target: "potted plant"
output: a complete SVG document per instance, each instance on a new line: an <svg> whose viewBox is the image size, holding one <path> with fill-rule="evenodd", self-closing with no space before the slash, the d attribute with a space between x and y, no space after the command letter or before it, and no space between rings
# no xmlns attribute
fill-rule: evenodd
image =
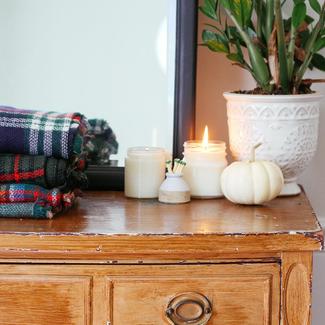
<svg viewBox="0 0 325 325"><path fill-rule="evenodd" d="M290 0L293 8L290 17L284 18L283 4L290 1L280 0L204 0L200 9L203 14L212 19L213 23L207 25L202 34L202 45L215 52L224 53L233 64L249 71L258 86L252 91L238 91L223 94L227 101L227 109L230 145L233 156L237 160L248 159L252 145L262 141L263 145L257 152L257 158L275 161L282 169L285 179L285 185L282 195L294 195L300 193L300 189L296 183L297 176L304 170L314 155L317 145L319 114L319 109L322 96L310 90L312 83L325 81L321 80L304 79L305 71L315 68L325 72L325 59L320 52L325 46L325 3L321 4L316 0ZM308 15L307 10L313 10L315 18Z"/></svg>

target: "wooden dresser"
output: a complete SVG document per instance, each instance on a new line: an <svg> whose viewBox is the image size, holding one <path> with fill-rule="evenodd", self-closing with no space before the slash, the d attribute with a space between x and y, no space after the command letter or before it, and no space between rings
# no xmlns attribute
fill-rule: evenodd
<svg viewBox="0 0 325 325"><path fill-rule="evenodd" d="M219 325L305 325L311 323L312 254L323 247L323 232L304 193L294 198L279 198L262 207L247 207L235 205L225 200L195 200L188 204L178 205L165 205L153 200L139 200L125 199L120 192L88 192L75 209L52 220L38 220L0 219L0 325L116 325L204 324Z"/></svg>

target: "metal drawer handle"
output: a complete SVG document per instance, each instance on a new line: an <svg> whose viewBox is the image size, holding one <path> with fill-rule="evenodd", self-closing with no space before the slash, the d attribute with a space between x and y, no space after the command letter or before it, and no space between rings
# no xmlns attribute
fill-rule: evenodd
<svg viewBox="0 0 325 325"><path fill-rule="evenodd" d="M199 293L193 292L186 292L178 295L171 299L167 307L166 311L166 315L173 325L185 325L189 324L194 325L204 325L208 322L211 317L212 313L212 309L211 304L208 298L203 295Z"/></svg>

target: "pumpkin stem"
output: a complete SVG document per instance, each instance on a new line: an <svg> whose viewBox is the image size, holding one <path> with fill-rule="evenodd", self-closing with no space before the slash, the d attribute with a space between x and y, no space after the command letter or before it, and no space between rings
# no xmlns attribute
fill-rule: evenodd
<svg viewBox="0 0 325 325"><path fill-rule="evenodd" d="M255 162L256 156L255 158L255 153L256 149L262 145L262 143L260 143L256 144L256 145L252 147L251 152L251 157L250 162Z"/></svg>

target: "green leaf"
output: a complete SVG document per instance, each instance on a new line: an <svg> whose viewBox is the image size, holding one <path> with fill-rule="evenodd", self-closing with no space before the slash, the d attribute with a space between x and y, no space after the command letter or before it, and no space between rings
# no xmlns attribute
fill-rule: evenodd
<svg viewBox="0 0 325 325"><path fill-rule="evenodd" d="M237 62L241 64L244 64L245 62L242 50L240 44L238 39L235 45L237 52L238 53L229 53L226 57L232 61Z"/></svg>
<svg viewBox="0 0 325 325"><path fill-rule="evenodd" d="M222 7L230 11L232 11L232 7L231 4L232 0L220 0L220 3Z"/></svg>
<svg viewBox="0 0 325 325"><path fill-rule="evenodd" d="M314 11L318 13L319 15L321 12L321 6L318 1L319 0L309 0L310 5Z"/></svg>
<svg viewBox="0 0 325 325"><path fill-rule="evenodd" d="M216 14L212 14L205 8L201 6L200 5L199 9L203 14L209 18L210 18L217 21L218 17L217 18Z"/></svg>
<svg viewBox="0 0 325 325"><path fill-rule="evenodd" d="M215 52L219 52L228 53L228 51L226 47L225 47L223 43L219 42L216 40L208 40L203 44L205 45L211 50Z"/></svg>
<svg viewBox="0 0 325 325"><path fill-rule="evenodd" d="M226 29L226 34L230 42L234 44L238 41L239 41L240 45L246 47L246 44L242 38L240 34L235 26L227 26Z"/></svg>
<svg viewBox="0 0 325 325"><path fill-rule="evenodd" d="M243 63L244 61L244 57L241 47L239 40L236 41L237 54L239 57L241 62Z"/></svg>
<svg viewBox="0 0 325 325"><path fill-rule="evenodd" d="M322 71L325 71L325 57L319 54L314 54L311 62L314 67Z"/></svg>
<svg viewBox="0 0 325 325"><path fill-rule="evenodd" d="M270 83L270 75L267 64L264 59L260 51L251 39L247 33L247 29L240 24L239 19L235 17L233 8L234 2L239 2L239 0L220 0L224 7L226 15L230 18L241 36L247 47L249 56L252 73L254 77L258 83L264 90L269 91L271 86ZM249 0L241 0L245 2ZM251 5L253 1L249 1ZM227 8L232 8L231 10ZM251 19L247 20L250 21ZM252 11L252 5L251 6Z"/></svg>
<svg viewBox="0 0 325 325"><path fill-rule="evenodd" d="M239 55L235 53L231 53L227 55L227 58L230 59L230 60L235 62L242 63L242 61Z"/></svg>
<svg viewBox="0 0 325 325"><path fill-rule="evenodd" d="M251 20L253 8L253 4L252 0L234 0L234 4L237 4L238 2L238 17L239 15L241 16L242 26L245 27L248 25Z"/></svg>
<svg viewBox="0 0 325 325"><path fill-rule="evenodd" d="M227 25L226 28L226 32L228 36L228 38L236 39L240 39L240 35L237 30L235 26L231 26Z"/></svg>
<svg viewBox="0 0 325 325"><path fill-rule="evenodd" d="M223 34L225 38L227 38L227 34L222 30L218 27L214 25L206 23L204 25L213 29L214 29L221 34Z"/></svg>
<svg viewBox="0 0 325 325"><path fill-rule="evenodd" d="M205 15L210 18L214 20L219 21L218 17L216 13L217 6L218 2L218 0L204 0L204 1L203 5L199 7L199 10Z"/></svg>
<svg viewBox="0 0 325 325"><path fill-rule="evenodd" d="M253 1L251 0L220 0L221 5L226 9L230 11L234 17L241 27L246 28L246 27L249 23L251 19L253 7Z"/></svg>
<svg viewBox="0 0 325 325"><path fill-rule="evenodd" d="M301 47L304 48L305 48L305 46L310 36L310 32L309 30L305 30L305 31L299 33L299 38L300 36L302 44Z"/></svg>
<svg viewBox="0 0 325 325"><path fill-rule="evenodd" d="M215 33L209 30L204 30L202 34L202 39L205 45L211 50L215 52L220 52L229 53L229 46L227 41L224 36Z"/></svg>
<svg viewBox="0 0 325 325"><path fill-rule="evenodd" d="M291 17L288 19L283 19L284 28L286 32L289 32L291 28L292 24L292 20Z"/></svg>
<svg viewBox="0 0 325 325"><path fill-rule="evenodd" d="M307 10L306 4L303 1L299 0L295 0L295 4L292 12L290 32L290 39L288 47L287 55L288 73L288 80L291 80L293 74L295 61L294 58L295 49L296 45L297 30L305 20L306 16ZM284 27L284 30L286 34L286 27Z"/></svg>
<svg viewBox="0 0 325 325"><path fill-rule="evenodd" d="M212 39L216 38L220 41L228 48L229 46L229 40L227 36L223 31L216 27L211 25L207 25L210 27L215 27L216 31L220 32L219 33L213 32L210 30L204 30L203 34L202 35L203 40L206 39Z"/></svg>
<svg viewBox="0 0 325 325"><path fill-rule="evenodd" d="M325 4L323 4L323 6L321 10L320 16L316 24L312 29L310 37L307 41L304 47L305 53L305 58L301 66L296 70L296 74L294 82L294 90L298 90L301 84L304 75L314 57L313 52L315 43L319 37L321 31L324 27L325 15ZM312 64L315 65L315 60L317 65L317 56L316 54L316 58Z"/></svg>
<svg viewBox="0 0 325 325"><path fill-rule="evenodd" d="M321 38L319 38L316 42L314 46L314 51L315 53L320 51L321 50L325 47L325 37Z"/></svg>
<svg viewBox="0 0 325 325"><path fill-rule="evenodd" d="M257 34L256 34L255 30L251 29L252 28L247 28L247 34L248 34L250 38L257 38Z"/></svg>
<svg viewBox="0 0 325 325"><path fill-rule="evenodd" d="M306 15L305 20L305 22L309 25L314 22L314 18L308 15Z"/></svg>
<svg viewBox="0 0 325 325"><path fill-rule="evenodd" d="M302 2L298 2L294 7L292 15L292 24L295 29L296 29L304 22L306 15L307 11L306 4Z"/></svg>

